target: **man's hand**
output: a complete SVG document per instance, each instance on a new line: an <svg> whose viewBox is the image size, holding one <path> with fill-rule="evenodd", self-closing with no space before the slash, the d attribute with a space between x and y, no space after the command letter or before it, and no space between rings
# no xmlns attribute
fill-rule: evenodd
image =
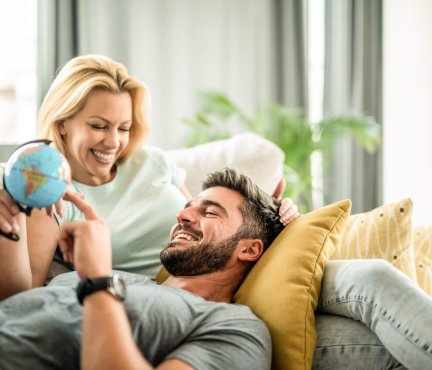
<svg viewBox="0 0 432 370"><path fill-rule="evenodd" d="M281 199L283 193L285 189L286 185L285 179L282 177L275 189L272 195L275 198L281 200L281 205L279 209L279 214L281 222L285 227L290 223L302 215L298 212L298 208L291 198L285 198Z"/></svg>
<svg viewBox="0 0 432 370"><path fill-rule="evenodd" d="M110 275L112 268L112 257L110 231L107 225L100 217L92 206L86 202L77 193L67 192L63 199L70 201L78 207L83 213L85 217L85 221L70 222L61 225L60 229L59 244L65 260L74 264L76 270L81 278L92 278Z"/></svg>

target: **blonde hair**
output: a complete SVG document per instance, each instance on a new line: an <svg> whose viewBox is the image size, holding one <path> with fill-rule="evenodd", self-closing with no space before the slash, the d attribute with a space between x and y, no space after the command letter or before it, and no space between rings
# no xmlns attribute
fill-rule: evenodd
<svg viewBox="0 0 432 370"><path fill-rule="evenodd" d="M62 137L59 132L59 124L72 117L83 109L89 94L95 90L102 90L115 93L128 92L132 100L132 123L128 145L119 157L119 161L123 160L130 156L136 149L140 147L148 135L148 110L150 103L150 95L145 85L129 75L124 65L114 61L107 57L99 55L86 55L73 58L62 68L48 90L40 109L38 119L38 137L51 140L59 151L67 156L67 149Z"/></svg>

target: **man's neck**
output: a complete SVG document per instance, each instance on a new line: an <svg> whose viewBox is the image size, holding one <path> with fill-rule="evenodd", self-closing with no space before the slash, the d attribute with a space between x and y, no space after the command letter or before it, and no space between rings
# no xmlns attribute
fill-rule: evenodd
<svg viewBox="0 0 432 370"><path fill-rule="evenodd" d="M217 302L223 302L230 303L239 283L239 279L238 274L227 274L225 270L222 272L216 272L209 274L193 276L174 276L170 275L168 279L162 285L180 288L194 294L198 295L207 300Z"/></svg>

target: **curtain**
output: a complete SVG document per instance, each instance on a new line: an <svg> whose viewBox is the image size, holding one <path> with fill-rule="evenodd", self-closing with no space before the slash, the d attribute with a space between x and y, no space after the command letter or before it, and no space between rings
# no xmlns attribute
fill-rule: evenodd
<svg viewBox="0 0 432 370"><path fill-rule="evenodd" d="M196 90L218 90L229 96L247 112L251 113L259 103L274 101L293 107L307 108L307 57L305 9L307 2L300 0L226 0L210 1L188 0L66 0L58 1L40 0L39 13L40 30L39 45L39 93L41 97L47 90L57 70L71 57L84 54L104 54L126 65L130 74L136 77L148 86L152 96L151 131L149 143L168 149L182 146L189 129L181 120L192 116L196 102Z"/></svg>
<svg viewBox="0 0 432 370"><path fill-rule="evenodd" d="M382 26L383 12L381 0L326 0L325 9L326 25L325 50L324 115L352 113L375 117L376 122L382 122ZM330 163L326 164L324 184L327 201L334 201L344 198L351 198L353 203L352 213L367 211L381 204L382 198L382 178L381 151L371 154L365 152L353 141L347 140L336 145Z"/></svg>
<svg viewBox="0 0 432 370"><path fill-rule="evenodd" d="M308 102L308 74L307 11L307 1L291 0L276 0L274 6L275 13L276 45L275 50L277 54L276 68L276 77L278 82L276 83L278 102L288 107L299 108L307 112Z"/></svg>
<svg viewBox="0 0 432 370"><path fill-rule="evenodd" d="M79 54L78 44L79 40L78 9L78 0L38 0L38 44L37 67L38 79L37 96L38 105L39 107L58 69L70 59Z"/></svg>

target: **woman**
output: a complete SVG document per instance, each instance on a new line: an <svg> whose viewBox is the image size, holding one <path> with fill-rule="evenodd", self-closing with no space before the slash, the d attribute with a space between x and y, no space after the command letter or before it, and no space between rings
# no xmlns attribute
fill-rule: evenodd
<svg viewBox="0 0 432 370"><path fill-rule="evenodd" d="M74 58L65 65L52 84L43 102L39 113L38 126L39 136L53 141L55 146L65 155L71 165L72 175L72 189L82 194L108 224L112 233L113 255L113 264L116 269L154 276L160 267L159 252L167 243L166 236L178 210L182 208L189 194L183 185L184 173L170 162L161 150L151 147L141 147L148 134L148 113L150 97L146 87L136 79L128 75L124 66L104 56L89 55ZM5 232L20 232L21 240L17 243L0 237L0 264L0 268L5 268L12 274L19 268L19 276L27 276L25 282L8 282L13 290L18 291L45 284L56 249L59 223L81 219L82 215L69 202L57 202L56 207L57 215L53 218L53 211L34 210L31 217L25 218L4 190L0 190L0 228ZM281 211L284 225L298 216L297 209L289 200Z"/></svg>

